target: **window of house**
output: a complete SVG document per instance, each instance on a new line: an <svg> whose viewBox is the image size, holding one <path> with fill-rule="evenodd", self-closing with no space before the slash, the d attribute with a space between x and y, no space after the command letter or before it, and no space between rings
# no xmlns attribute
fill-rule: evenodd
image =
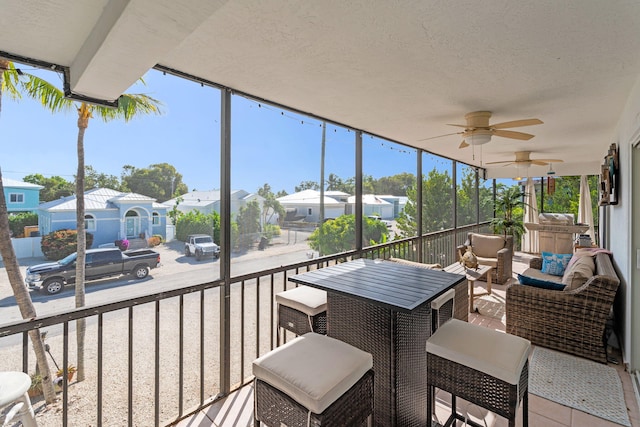
<svg viewBox="0 0 640 427"><path fill-rule="evenodd" d="M160 217L158 213L157 212L153 212L152 215L152 224L155 225L160 225Z"/></svg>
<svg viewBox="0 0 640 427"><path fill-rule="evenodd" d="M96 229L96 221L94 216L92 215L87 214L86 216L85 214L85 229L88 231L95 231Z"/></svg>
<svg viewBox="0 0 640 427"><path fill-rule="evenodd" d="M10 203L24 203L24 194L22 193L10 193L9 195L9 199Z"/></svg>
<svg viewBox="0 0 640 427"><path fill-rule="evenodd" d="M308 215L312 215L312 208L308 208Z"/></svg>

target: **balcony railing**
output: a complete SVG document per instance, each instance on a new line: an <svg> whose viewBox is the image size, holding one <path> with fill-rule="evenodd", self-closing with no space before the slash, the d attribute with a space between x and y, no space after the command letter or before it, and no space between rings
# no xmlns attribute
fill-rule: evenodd
<svg viewBox="0 0 640 427"><path fill-rule="evenodd" d="M73 337L77 319L86 319L85 360L86 380L70 385L64 381L60 398L61 412L50 411L37 421L42 425L166 425L186 417L219 398L251 381L251 364L254 359L276 347L274 294L291 287L288 277L302 272L324 267L353 258L384 258L395 257L445 265L456 261L455 247L464 242L468 232L487 232L490 226L486 223L432 233L419 237L404 239L355 251L328 256L232 278L230 282L230 314L222 316L221 301L224 297L224 281L220 280L102 305L76 309L31 320L14 322L0 327L0 352L2 369L21 370L28 373L36 368L27 332L34 329L47 330L53 359L63 367L76 359L77 349ZM221 334L228 334L229 352L222 348ZM221 390L221 384L231 384L228 390ZM291 339L292 335L285 333L284 339Z"/></svg>

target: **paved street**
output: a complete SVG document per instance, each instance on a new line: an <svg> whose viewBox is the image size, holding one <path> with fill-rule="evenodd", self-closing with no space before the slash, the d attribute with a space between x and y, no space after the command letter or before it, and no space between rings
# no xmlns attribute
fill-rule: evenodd
<svg viewBox="0 0 640 427"><path fill-rule="evenodd" d="M129 277L101 280L88 283L86 287L86 305L96 305L189 285L217 279L219 275L219 260L210 259L199 261L192 257L186 257L183 253L184 244L178 240L152 248L160 253L162 266L152 270L148 278L139 281ZM305 231L283 230L282 236L273 239L269 247L263 251L253 249L245 253L232 255L231 271L234 276L254 272L273 267L307 260L307 252L310 251L306 239L310 233ZM49 296L36 291L30 291L38 315L44 315L68 310L74 308L74 285L66 287L60 294ZM0 324L20 320L21 318L4 266L0 262ZM49 262L43 258L20 259L22 276L24 280L26 268L30 265Z"/></svg>

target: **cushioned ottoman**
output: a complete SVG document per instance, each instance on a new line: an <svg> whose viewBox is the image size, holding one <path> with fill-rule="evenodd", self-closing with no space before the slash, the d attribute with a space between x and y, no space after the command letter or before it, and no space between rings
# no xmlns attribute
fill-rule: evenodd
<svg viewBox="0 0 640 427"><path fill-rule="evenodd" d="M278 319L277 342L280 343L280 327L292 332L297 335L302 335L312 331L321 334L326 334L326 322L327 296L325 291L307 286L300 286L298 287L275 294L275 300L278 305L277 311L278 315Z"/></svg>
<svg viewBox="0 0 640 427"><path fill-rule="evenodd" d="M531 343L525 339L454 319L453 318L440 326L426 342L427 358L428 413L432 413L432 405L435 387L451 393L452 413L445 426L457 418L471 425L478 425L456 413L456 397L460 397L508 419L509 427L514 427L519 402L523 402L523 427L528 426L528 357Z"/></svg>
<svg viewBox="0 0 640 427"><path fill-rule="evenodd" d="M256 427L262 422L270 426L279 426L283 424L289 426L317 426L329 424L336 425L359 425L365 422L373 412L373 362L372 355L339 340L315 333L308 333L293 340L257 359L253 362L255 410L254 415Z"/></svg>

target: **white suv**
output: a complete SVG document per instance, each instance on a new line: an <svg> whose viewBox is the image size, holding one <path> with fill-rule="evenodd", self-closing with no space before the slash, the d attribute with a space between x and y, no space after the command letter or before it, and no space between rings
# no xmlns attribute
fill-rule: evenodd
<svg viewBox="0 0 640 427"><path fill-rule="evenodd" d="M217 259L220 255L220 248L213 240L211 236L204 234L196 234L190 235L186 239L184 252L187 257L195 255L196 259L200 260L206 257L212 256Z"/></svg>

